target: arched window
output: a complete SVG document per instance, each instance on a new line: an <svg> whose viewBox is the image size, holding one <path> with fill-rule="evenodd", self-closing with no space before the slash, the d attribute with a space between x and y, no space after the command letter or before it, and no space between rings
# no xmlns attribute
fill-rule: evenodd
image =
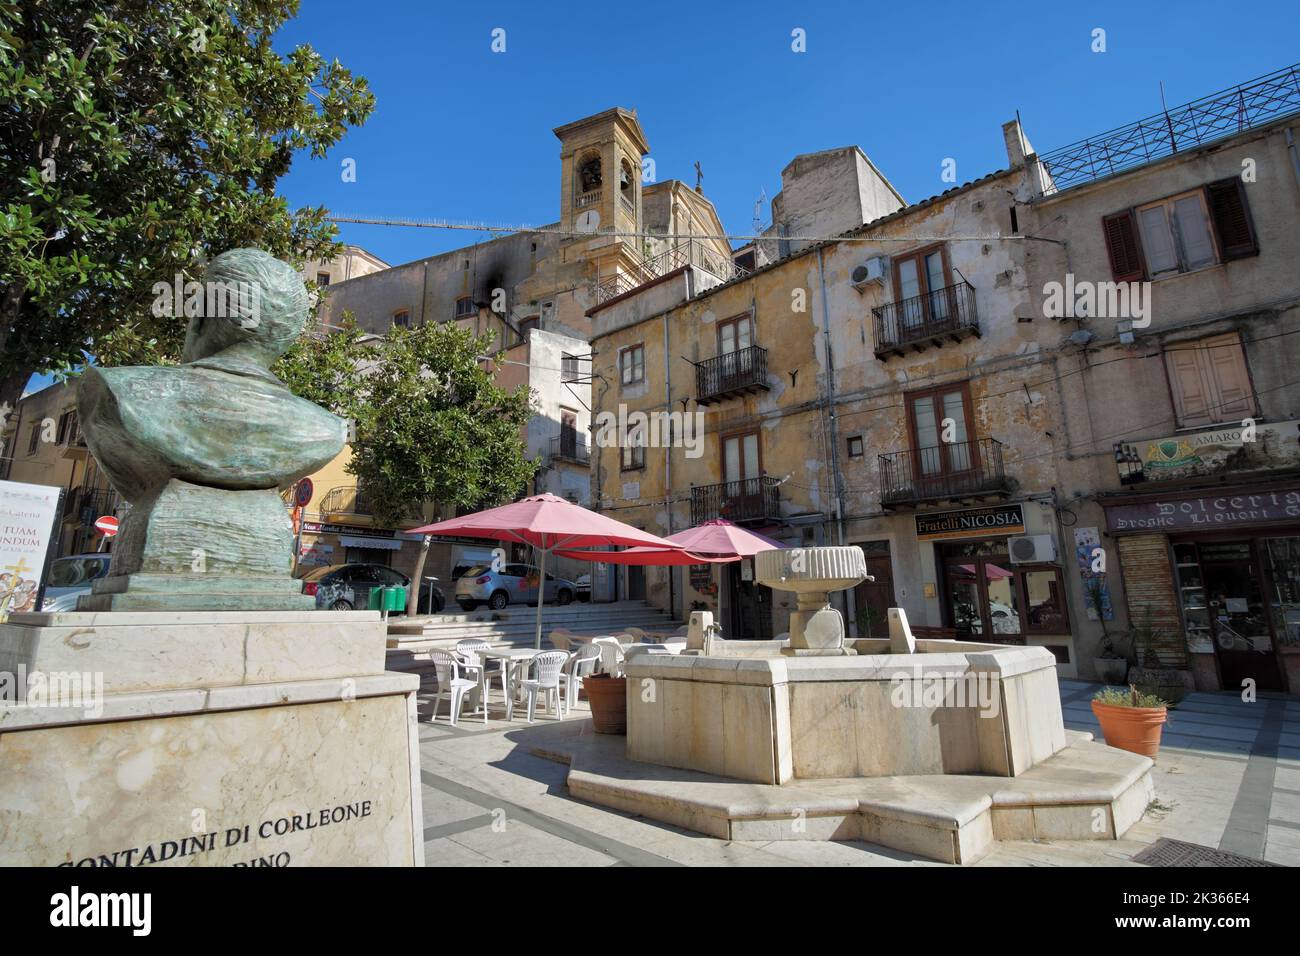
<svg viewBox="0 0 1300 956"><path fill-rule="evenodd" d="M597 151L592 150L582 154L578 160L576 167L576 184L575 206L580 207L598 201L603 182L602 163L600 155Z"/></svg>

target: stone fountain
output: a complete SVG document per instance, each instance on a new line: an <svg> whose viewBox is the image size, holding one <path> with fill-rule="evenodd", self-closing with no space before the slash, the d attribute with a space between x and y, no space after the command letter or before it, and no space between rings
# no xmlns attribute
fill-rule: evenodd
<svg viewBox="0 0 1300 956"><path fill-rule="evenodd" d="M863 551L855 546L771 550L755 555L755 578L759 583L774 589L793 592L797 595L798 607L790 616L788 646L781 649L782 654L793 657L812 656L847 656L856 654L855 650L845 646L846 633L842 616L829 602L829 592L847 589L868 578Z"/></svg>
<svg viewBox="0 0 1300 956"><path fill-rule="evenodd" d="M720 639L708 613L693 615L687 652L679 656L643 656L627 662L627 746L580 737L569 747L569 790L574 796L729 840L815 839L864 840L954 863L976 860L995 839L1117 839L1144 811L1152 795L1148 759L1095 744L1084 734L1067 735L1063 723L1054 657L1046 648L913 638L903 608L889 610L890 638L847 640L842 616L828 604L830 592L851 587L866 577L865 558L856 546L769 551L756 556L756 581L799 595L788 641ZM562 749L548 742L547 755Z"/></svg>

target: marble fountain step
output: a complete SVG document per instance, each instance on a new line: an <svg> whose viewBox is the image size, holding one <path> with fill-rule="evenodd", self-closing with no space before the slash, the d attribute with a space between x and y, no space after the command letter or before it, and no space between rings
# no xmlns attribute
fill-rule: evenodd
<svg viewBox="0 0 1300 956"><path fill-rule="evenodd" d="M978 775L942 775L841 779L797 780L782 786L756 784L680 769L631 761L624 756L625 737L592 734L589 722L547 729L529 741L531 753L569 764L568 787L573 797L724 839L754 841L791 840L860 840L952 864L974 863L998 840L1118 839L1142 816L1153 797L1149 759L1095 743L1090 734L1070 732L1068 747L1015 778Z"/></svg>

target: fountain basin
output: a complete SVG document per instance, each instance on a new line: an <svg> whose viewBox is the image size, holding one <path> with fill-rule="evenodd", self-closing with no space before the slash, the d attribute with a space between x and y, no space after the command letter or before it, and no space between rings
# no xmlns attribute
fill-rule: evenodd
<svg viewBox="0 0 1300 956"><path fill-rule="evenodd" d="M1046 648L918 640L915 654L888 654L886 641L857 641L857 656L787 657L774 642L721 642L740 645L725 656L641 657L627 662L628 708L627 753L628 759L779 786L792 780L944 774L1018 775L1066 747L1054 658Z"/></svg>

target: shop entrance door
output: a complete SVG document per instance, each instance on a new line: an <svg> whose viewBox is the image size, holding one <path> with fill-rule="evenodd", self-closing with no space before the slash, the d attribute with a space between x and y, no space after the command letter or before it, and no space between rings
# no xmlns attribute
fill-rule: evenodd
<svg viewBox="0 0 1300 956"><path fill-rule="evenodd" d="M1253 679L1258 690L1282 690L1282 683L1266 609L1264 605L1253 541L1199 542L1197 547L1211 627L1225 690L1240 691L1244 679Z"/></svg>
<svg viewBox="0 0 1300 956"><path fill-rule="evenodd" d="M753 561L747 558L724 566L729 594L729 618L724 627L724 637L731 639L754 640L769 640L773 638L771 589L752 580L745 581L740 565Z"/></svg>

